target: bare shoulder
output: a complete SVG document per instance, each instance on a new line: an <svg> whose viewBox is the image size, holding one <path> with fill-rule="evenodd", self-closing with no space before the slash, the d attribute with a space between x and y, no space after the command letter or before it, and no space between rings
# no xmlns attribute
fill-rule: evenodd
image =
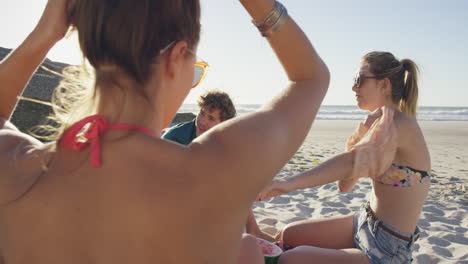
<svg viewBox="0 0 468 264"><path fill-rule="evenodd" d="M121 155L117 153L131 153L130 157L125 157L126 161L139 164L138 169L142 174L146 174L146 172L152 172L149 174L154 174L155 171L167 174L179 174L177 178L185 177L183 178L189 177L189 174L193 172L193 165L197 161L191 157L190 149L186 146L173 142L159 138L155 138L145 135L140 135L130 138L120 144L113 144L115 147L109 155L113 156L115 159L119 159Z"/></svg>
<svg viewBox="0 0 468 264"><path fill-rule="evenodd" d="M414 118L410 117L403 113L397 112L394 120L398 135L398 153L399 153L401 162L407 163L411 166L419 169L426 170L430 170L430 156L424 136L420 127L418 123Z"/></svg>
<svg viewBox="0 0 468 264"><path fill-rule="evenodd" d="M2 169L0 176L0 203L5 203L16 199L32 186L42 172L44 163L44 154L50 146L44 144L32 137L20 131L10 122L1 118L0 123L0 166Z"/></svg>
<svg viewBox="0 0 468 264"><path fill-rule="evenodd" d="M42 145L42 143L33 137L21 132L16 126L7 120L0 118L0 153L9 152L12 148L16 148L20 145L30 145L38 147Z"/></svg>
<svg viewBox="0 0 468 264"><path fill-rule="evenodd" d="M4 119L0 119L0 164L9 163L9 161L13 156L20 159L24 158L23 155L28 155L32 149L39 148L44 144L31 136L26 134L22 132L18 129L9 121Z"/></svg>
<svg viewBox="0 0 468 264"><path fill-rule="evenodd" d="M418 123L417 123L416 119L412 118L401 112L396 112L394 119L395 125L397 129L400 138L401 137L417 137L422 136L422 133Z"/></svg>

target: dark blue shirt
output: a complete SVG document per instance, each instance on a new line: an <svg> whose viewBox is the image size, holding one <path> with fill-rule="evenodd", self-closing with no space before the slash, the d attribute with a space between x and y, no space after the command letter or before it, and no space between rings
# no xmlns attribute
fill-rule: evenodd
<svg viewBox="0 0 468 264"><path fill-rule="evenodd" d="M191 143L192 141L196 136L196 124L195 126L196 119L192 120L193 121L179 123L171 127L163 134L162 138L168 140L180 143L180 144L187 145Z"/></svg>

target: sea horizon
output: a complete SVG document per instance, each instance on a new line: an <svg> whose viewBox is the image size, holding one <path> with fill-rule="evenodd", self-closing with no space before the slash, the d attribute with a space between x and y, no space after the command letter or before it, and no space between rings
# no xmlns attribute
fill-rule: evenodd
<svg viewBox="0 0 468 264"><path fill-rule="evenodd" d="M468 121L468 107L440 106L420 106L417 110L417 119L420 121ZM358 109L358 107L354 105L322 105L317 116L316 120L363 120L369 112ZM239 116L253 112L259 109L263 104L237 104L236 107L238 115ZM183 104L178 111L179 113L186 112L197 114L199 110L198 104Z"/></svg>

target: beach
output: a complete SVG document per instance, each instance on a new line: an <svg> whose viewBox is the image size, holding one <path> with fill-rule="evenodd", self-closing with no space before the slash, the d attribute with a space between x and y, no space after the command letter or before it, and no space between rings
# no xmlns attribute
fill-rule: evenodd
<svg viewBox="0 0 468 264"><path fill-rule="evenodd" d="M414 263L424 264L429 263L468 263L468 122L460 121L420 121L420 125L426 140L431 156L432 169L431 188L418 224L421 229L421 236L416 243L413 255ZM371 189L371 180L362 178L350 193L339 193L335 183L309 189L299 190L254 204L254 212L261 229L270 234L274 234L288 223L313 218L320 218L351 214L359 209L366 200L368 194ZM346 139L354 130L358 122L354 120L316 120L302 146L295 155L275 178L281 179L311 168L343 151Z"/></svg>

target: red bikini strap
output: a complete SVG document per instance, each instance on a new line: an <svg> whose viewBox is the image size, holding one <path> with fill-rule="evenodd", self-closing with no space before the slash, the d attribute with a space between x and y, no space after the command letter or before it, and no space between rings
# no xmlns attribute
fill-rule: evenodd
<svg viewBox="0 0 468 264"><path fill-rule="evenodd" d="M146 128L133 125L123 124L108 124L104 118L100 115L92 115L74 124L64 132L59 142L59 147L68 148L76 151L80 151L90 143L91 149L91 165L98 168L101 164L101 154L99 141L102 134L108 129L123 130L132 130L141 132L153 136L157 136Z"/></svg>

